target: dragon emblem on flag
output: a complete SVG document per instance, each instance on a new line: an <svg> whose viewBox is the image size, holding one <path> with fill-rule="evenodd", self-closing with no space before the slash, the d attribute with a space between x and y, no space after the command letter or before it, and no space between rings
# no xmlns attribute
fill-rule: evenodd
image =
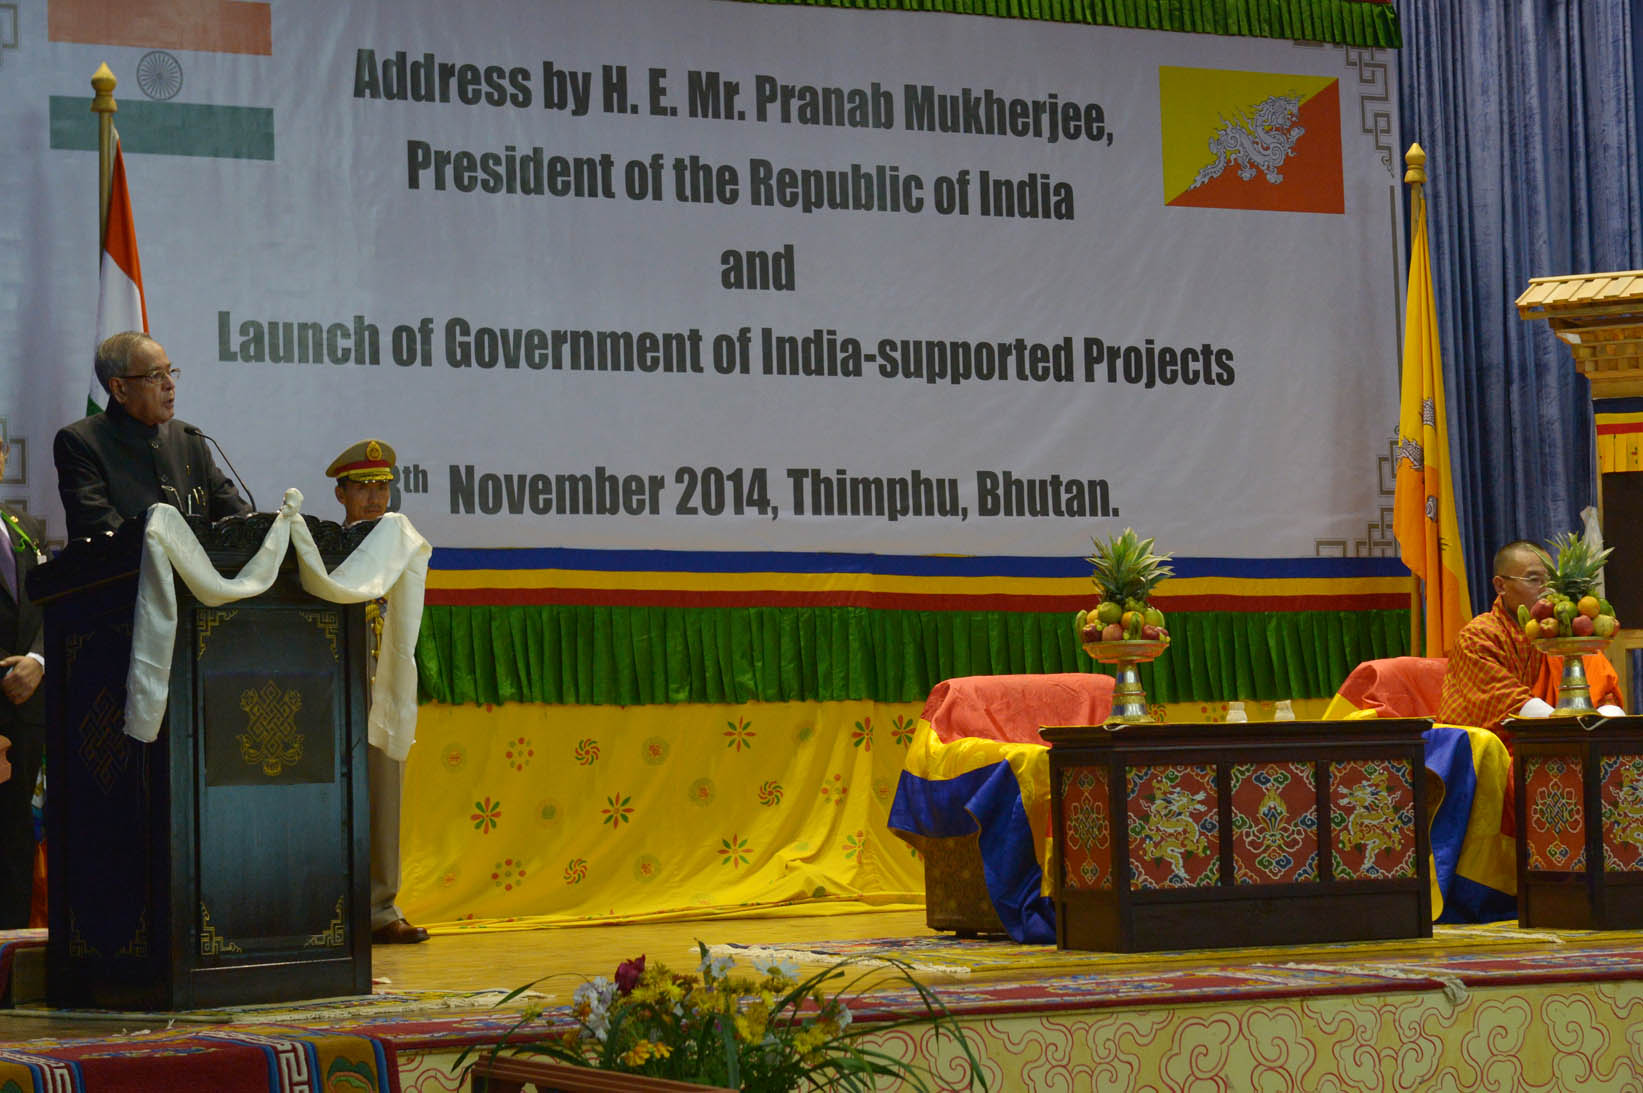
<svg viewBox="0 0 1643 1093"><path fill-rule="evenodd" d="M1281 183L1285 177L1279 169L1292 152L1296 143L1305 132L1305 127L1296 123L1301 103L1299 95L1277 95L1262 100L1247 117L1224 120L1209 144L1208 149L1214 160L1199 170L1190 188L1195 189L1218 177L1229 167L1235 168L1241 180L1250 181L1259 171L1270 184Z"/></svg>

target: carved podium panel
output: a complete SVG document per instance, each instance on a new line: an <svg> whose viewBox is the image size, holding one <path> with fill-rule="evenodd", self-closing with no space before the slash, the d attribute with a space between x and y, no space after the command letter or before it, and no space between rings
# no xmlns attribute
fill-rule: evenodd
<svg viewBox="0 0 1643 1093"><path fill-rule="evenodd" d="M178 616L166 718L156 742L141 743L122 732L143 528L133 520L112 537L72 542L58 559L37 570L28 587L45 612L49 727L47 1000L52 1006L173 1010L370 993L369 826L365 773L366 653L363 606L327 603L302 591L292 555L267 593L214 608L203 605L175 578ZM232 576L256 551L274 518L260 513L208 526L190 521L218 572ZM368 532L310 519L309 526L328 567L334 567Z"/></svg>
<svg viewBox="0 0 1643 1093"><path fill-rule="evenodd" d="M1643 717L1579 717L1510 720L1514 741L1514 804L1518 818L1517 867L1519 925L1526 928L1632 930L1643 928Z"/></svg>
<svg viewBox="0 0 1643 1093"><path fill-rule="evenodd" d="M1040 733L1049 741L1057 946L1062 949L1131 952L1426 937L1432 936L1427 787L1422 734L1430 719L1371 719L1346 721L1184 725L1165 724L1046 727Z"/></svg>

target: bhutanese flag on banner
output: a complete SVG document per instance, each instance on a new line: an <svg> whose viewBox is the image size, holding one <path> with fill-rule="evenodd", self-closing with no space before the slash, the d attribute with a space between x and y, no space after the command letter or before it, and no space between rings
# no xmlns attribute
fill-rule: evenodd
<svg viewBox="0 0 1643 1093"><path fill-rule="evenodd" d="M1335 77L1161 66L1159 76L1164 201L1167 206L1342 214L1344 209L1339 83Z"/></svg>
<svg viewBox="0 0 1643 1093"><path fill-rule="evenodd" d="M1411 199L1412 242L1409 263L1399 428L1397 445L1394 530L1403 561L1423 583L1425 655L1449 655L1459 629L1472 617L1450 467L1447 421L1423 189L1424 173L1422 169ZM1410 155L1412 173L1424 163L1424 155L1415 144Z"/></svg>
<svg viewBox="0 0 1643 1093"><path fill-rule="evenodd" d="M116 134L107 221L103 237L100 276L100 290L96 328L96 346L111 335L130 330L149 331L137 243L121 148ZM87 413L94 413L104 408L106 394L93 371L88 392Z"/></svg>

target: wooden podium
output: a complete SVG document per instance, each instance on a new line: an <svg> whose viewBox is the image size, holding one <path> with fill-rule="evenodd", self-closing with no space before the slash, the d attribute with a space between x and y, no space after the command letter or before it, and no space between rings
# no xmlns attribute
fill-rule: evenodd
<svg viewBox="0 0 1643 1093"><path fill-rule="evenodd" d="M288 554L273 586L260 596L212 608L200 604L176 577L178 619L167 716L155 743L141 743L122 732L142 545L142 521L130 521L115 536L71 542L58 559L34 571L28 589L46 613L49 790L46 810L49 916L46 999L54 1007L174 1010L370 993L369 824L365 769L367 677L363 606L320 601L301 589L293 554ZM218 572L231 576L255 553L275 517L256 513L211 525L189 521ZM368 532L306 518L328 568L336 566Z"/></svg>

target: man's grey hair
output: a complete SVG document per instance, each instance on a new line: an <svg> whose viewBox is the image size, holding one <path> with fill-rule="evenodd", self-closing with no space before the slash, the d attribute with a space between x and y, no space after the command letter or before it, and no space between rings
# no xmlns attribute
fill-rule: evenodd
<svg viewBox="0 0 1643 1093"><path fill-rule="evenodd" d="M132 353L141 345L155 343L149 334L139 331L126 331L110 336L99 345L94 362L96 377L105 391L111 393L111 379L127 373Z"/></svg>

